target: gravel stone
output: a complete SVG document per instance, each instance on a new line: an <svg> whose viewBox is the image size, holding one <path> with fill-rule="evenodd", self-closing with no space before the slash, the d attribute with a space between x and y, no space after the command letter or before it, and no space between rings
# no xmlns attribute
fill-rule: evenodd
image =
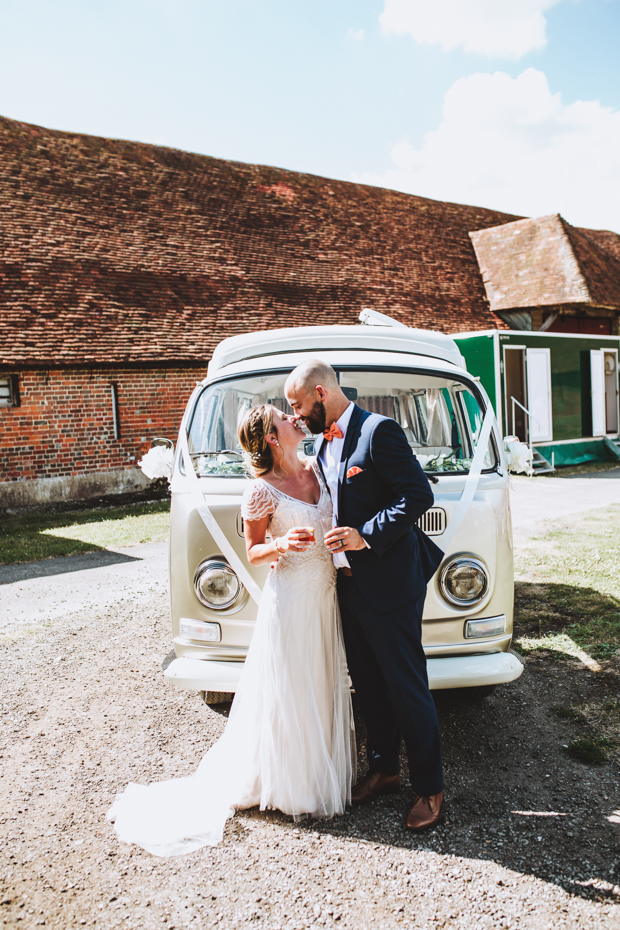
<svg viewBox="0 0 620 930"><path fill-rule="evenodd" d="M168 604L158 572L149 591L144 571L135 597L126 573L108 601L101 581L99 605L58 613L59 593L36 618L44 600L40 582L36 587L36 617L7 624L1 657L0 752L3 773L0 809L0 926L20 927L174 930L213 928L403 928L620 928L620 830L618 774L611 764L590 768L570 758L562 747L572 736L572 721L557 720L552 706L581 704L594 694L618 694L618 663L593 676L578 660L528 659L522 678L478 702L461 694L437 693L446 769L446 822L433 832L415 837L402 825L411 799L406 766L404 790L327 822L293 822L278 812L245 811L227 823L223 845L178 858L160 859L119 842L105 815L116 793L132 780L140 783L189 774L225 727L227 708L211 709L194 693L175 689L164 681L160 665L170 648ZM360 774L365 770L363 732L358 718ZM21 594L28 599L28 582L20 579Z"/></svg>

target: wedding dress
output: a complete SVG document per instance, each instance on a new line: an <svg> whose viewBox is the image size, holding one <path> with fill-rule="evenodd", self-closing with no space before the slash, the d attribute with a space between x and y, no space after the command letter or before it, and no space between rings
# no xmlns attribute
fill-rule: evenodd
<svg viewBox="0 0 620 930"><path fill-rule="evenodd" d="M254 481L243 495L242 514L245 520L255 520L272 513L268 529L273 537L284 536L293 525L312 525L298 518L304 511L314 517L316 543L303 552L286 552L269 573L259 606L254 632L224 734L204 757L194 775L144 786L131 783L117 798L108 814L121 841L136 844L157 856L177 855L221 842L226 821L235 811L260 805L260 809L277 809L297 819L307 816L325 818L344 812L354 776L355 742L348 677L336 593L336 571L319 529L331 526L331 500L317 466L313 463L321 489L319 504L310 505L282 493L260 478Z"/></svg>

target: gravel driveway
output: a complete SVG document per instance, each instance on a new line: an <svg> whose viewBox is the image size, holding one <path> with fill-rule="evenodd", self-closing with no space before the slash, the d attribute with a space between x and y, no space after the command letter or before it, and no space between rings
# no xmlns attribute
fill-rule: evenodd
<svg viewBox="0 0 620 930"><path fill-rule="evenodd" d="M528 660L523 677L477 703L449 693L436 694L444 742L447 796L446 823L432 833L415 838L402 828L411 789L330 821L294 824L278 813L243 812L228 824L223 845L176 859L160 859L119 843L104 816L116 793L127 784L189 774L225 726L225 713L206 708L197 694L175 690L163 681L160 664L170 649L163 546L153 544L121 551L0 569L0 615L4 632L2 660L2 765L0 921L11 927L184 928L261 926L267 928L344 927L619 928L620 924L620 800L617 771L607 764L593 769L569 758L562 747L571 737L571 722L553 716L552 706L584 702L593 695L618 698L618 675L611 670L593 674L576 659L554 662L541 655ZM534 479L531 492L545 498L544 484L561 479ZM536 522L520 516L516 505L518 529L525 534ZM363 771L363 742L360 735L360 767Z"/></svg>

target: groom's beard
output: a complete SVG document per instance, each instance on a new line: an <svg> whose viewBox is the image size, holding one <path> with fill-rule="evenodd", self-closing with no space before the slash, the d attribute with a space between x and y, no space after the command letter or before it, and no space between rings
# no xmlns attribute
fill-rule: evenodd
<svg viewBox="0 0 620 930"><path fill-rule="evenodd" d="M326 428L326 417L324 405L319 401L315 401L309 414L304 419L305 424L312 434L318 434L323 432Z"/></svg>

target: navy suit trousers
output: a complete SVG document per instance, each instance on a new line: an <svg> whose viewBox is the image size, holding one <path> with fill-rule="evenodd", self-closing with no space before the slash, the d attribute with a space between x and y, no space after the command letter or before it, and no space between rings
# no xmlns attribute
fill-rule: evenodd
<svg viewBox="0 0 620 930"><path fill-rule="evenodd" d="M379 614L368 605L354 579L338 572L338 593L349 672L360 707L367 734L369 771L392 775L399 773L400 743L404 739L408 757L411 782L416 795L427 796L437 794L443 789L441 741L436 709L429 689L425 657L421 641L421 626L425 592L416 600L396 610Z"/></svg>

